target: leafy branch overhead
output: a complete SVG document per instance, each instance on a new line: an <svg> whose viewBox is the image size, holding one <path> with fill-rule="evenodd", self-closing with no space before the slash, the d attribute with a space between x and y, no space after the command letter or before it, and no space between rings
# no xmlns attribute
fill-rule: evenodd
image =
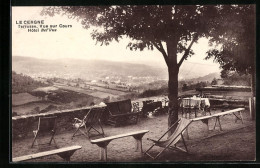
<svg viewBox="0 0 260 168"><path fill-rule="evenodd" d="M126 5L124 6L72 6L50 7L45 7L41 14L52 16L56 14L60 14L68 16L68 18L80 20L84 28L88 28L92 26L97 27L92 33L92 38L94 39L102 45L108 45L112 40L118 41L124 37L128 37L132 40L127 46L131 50L142 50L146 48L150 50L157 49L161 52L165 59L166 63L168 62L168 53L163 44L173 39L177 39L178 42L177 47L177 53L183 53L179 67L186 58L194 54L191 49L192 44L200 37L206 37L210 38L210 43L220 44L226 47L232 46L233 47L245 39L252 39L253 33L247 33L247 29L253 29L252 24L252 20L254 12L252 5L215 5L189 5L181 6L175 5L171 6L167 5L153 5L149 6L131 5ZM219 57L225 54L222 47L222 51L216 49L208 52L208 55L206 59L213 57L220 63L224 61ZM244 48L251 46L251 42L249 45ZM186 43L190 41L190 45ZM248 25L248 27L243 26Z"/></svg>
<svg viewBox="0 0 260 168"><path fill-rule="evenodd" d="M52 16L56 13L66 15L70 18L80 20L84 28L88 28L95 25L96 29L92 33L92 38L101 43L101 45L107 45L113 40L118 41L125 36L133 40L126 46L132 50L136 50L138 49L142 51L145 48L152 50L156 48L162 53L165 59L167 59L167 50L164 49L163 44L164 43L174 38L178 40L178 44L177 49L178 53L186 52L185 59L189 56L193 54L193 52L187 52L189 50L187 42L193 40L194 43L198 39L193 37L196 32L196 37L199 36L201 37L206 36L205 29L205 20L210 17L206 12L217 13L216 8L209 6L210 7L196 6L161 6L157 5L151 6L131 6L129 5L125 6L92 6L84 7L76 6L46 7L42 12L42 14L47 14Z"/></svg>

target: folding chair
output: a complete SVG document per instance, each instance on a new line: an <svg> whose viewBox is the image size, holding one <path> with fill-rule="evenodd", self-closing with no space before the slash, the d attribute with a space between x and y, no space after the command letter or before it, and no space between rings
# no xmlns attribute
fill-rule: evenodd
<svg viewBox="0 0 260 168"><path fill-rule="evenodd" d="M72 140L74 136L75 137L77 132L79 131L82 133L77 135L84 135L88 138L95 136L102 135L104 138L104 134L103 127L102 127L100 119L102 114L104 110L99 108L91 108L87 113L82 120L78 119L79 118L74 118L75 122L73 123L73 127L77 129L76 130L73 134L72 136ZM90 136L91 130L93 130L98 134L92 135ZM94 126L98 126L101 130L98 130L98 128Z"/></svg>
<svg viewBox="0 0 260 168"><path fill-rule="evenodd" d="M185 114L185 118L187 118L187 112L189 116L190 119L191 117L192 109L194 110L195 118L197 117L197 110L199 109L198 105L192 105L191 101L192 101L191 97L190 99L182 99L181 107L182 109L182 117L184 113Z"/></svg>
<svg viewBox="0 0 260 168"><path fill-rule="evenodd" d="M53 117L39 117L38 126L37 130L35 130L33 131L34 137L33 142L31 146L32 147L33 147L35 142L37 143L37 145L44 145L42 144L38 144L38 143L36 139L41 135L47 134L51 134L51 138L48 144L51 145L52 140L57 147L54 137L56 130L56 118L58 117L54 116L51 116Z"/></svg>
<svg viewBox="0 0 260 168"><path fill-rule="evenodd" d="M192 121L188 119L182 118L181 118L170 127L158 140L155 140L148 138L147 139L153 142L153 145L147 150L143 153L154 159L158 158L161 154L163 152L168 148L169 149L176 150L176 149L181 151L184 152L188 153L187 147L184 140L183 135L183 134L186 129L190 124ZM163 148L155 157L148 153L154 146L158 146ZM178 124L173 134L166 139L167 140L162 140L162 138L177 124ZM176 146L177 143L181 138L185 148L185 150L181 148Z"/></svg>

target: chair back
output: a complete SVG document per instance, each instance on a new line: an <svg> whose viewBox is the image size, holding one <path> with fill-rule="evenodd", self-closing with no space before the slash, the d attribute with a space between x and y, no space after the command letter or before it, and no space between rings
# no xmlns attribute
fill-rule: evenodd
<svg viewBox="0 0 260 168"><path fill-rule="evenodd" d="M133 111L136 112L140 112L139 106L139 102L133 102L132 107L133 107Z"/></svg>
<svg viewBox="0 0 260 168"><path fill-rule="evenodd" d="M118 102L109 102L111 103L106 103L107 107L108 110L114 115L121 114L121 113L118 107Z"/></svg>
<svg viewBox="0 0 260 168"><path fill-rule="evenodd" d="M182 106L185 107L191 107L191 98L184 98L186 99L182 99Z"/></svg>
<svg viewBox="0 0 260 168"><path fill-rule="evenodd" d="M120 110L121 114L130 113L132 109L132 107L131 100L129 99L121 101L118 102L118 104L119 112Z"/></svg>
<svg viewBox="0 0 260 168"><path fill-rule="evenodd" d="M103 108L94 108L90 109L86 116L85 120L85 124L87 125L91 124L90 125L97 123L99 121L100 121L102 115L104 110Z"/></svg>
<svg viewBox="0 0 260 168"><path fill-rule="evenodd" d="M170 143L175 144L179 141L181 137L181 133L183 133L186 129L188 125L193 121L190 120L185 118L181 118L179 121L179 122L174 132L171 136L167 138L167 140L161 142L161 144L166 146L167 145Z"/></svg>
<svg viewBox="0 0 260 168"><path fill-rule="evenodd" d="M55 131L56 127L56 120L57 116L54 116L50 117L39 117L38 127L38 131L41 132L46 132Z"/></svg>

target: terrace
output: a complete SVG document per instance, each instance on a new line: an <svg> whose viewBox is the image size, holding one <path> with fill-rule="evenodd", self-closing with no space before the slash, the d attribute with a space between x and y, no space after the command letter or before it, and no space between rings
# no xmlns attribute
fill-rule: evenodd
<svg viewBox="0 0 260 168"><path fill-rule="evenodd" d="M220 160L229 161L242 160L246 161L255 160L255 124L250 118L249 111L247 110L243 112L244 124L239 121L235 123L234 120L234 116L228 115L221 118L222 127L223 131L216 130L212 130L214 123L214 119L209 120L209 127L211 130L207 132L207 126L201 122L194 122L189 127L189 140L185 134L186 143L190 154L167 150L156 162L165 161L173 162L180 161L215 161ZM71 139L74 129L72 128L73 118L76 117L82 118L84 115L80 109L72 109L74 110L58 111L49 113L25 116L13 117L13 132L12 153L12 157L16 157L50 150L55 149L54 145L50 146L47 145L30 148L33 138L32 130L36 128L37 118L41 116L50 116L54 115L58 117L57 122L58 130L55 139L59 147L65 147L75 145L79 145L83 148L79 150L71 157L71 162L99 162L99 150L98 146L91 144L89 139L84 136L78 136L73 139ZM106 136L110 136L145 129L150 130L143 138L143 150L148 149L151 144L151 142L145 139L150 138L155 139L160 137L167 128L168 114L163 114L161 115L152 117L142 118L139 121L136 125L128 125L120 127L115 127L104 125L103 126ZM134 139L130 137L111 141L108 147L108 162L154 162L146 156L140 156L141 153L135 152ZM29 162L64 162L64 160L54 154L53 156L45 157L28 161ZM49 137L44 137L38 140L47 142ZM221 112L217 109L212 111L213 114ZM156 148L151 152L156 152Z"/></svg>

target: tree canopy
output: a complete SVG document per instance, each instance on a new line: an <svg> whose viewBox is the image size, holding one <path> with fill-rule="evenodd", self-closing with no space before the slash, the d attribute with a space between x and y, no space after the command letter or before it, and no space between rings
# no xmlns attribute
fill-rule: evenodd
<svg viewBox="0 0 260 168"><path fill-rule="evenodd" d="M218 6L206 6L196 5L176 6L178 5L170 6L153 5L151 6L128 5L124 6L73 6L51 7L46 7L41 13L53 16L57 13L67 15L68 17L80 20L84 28L88 28L92 26L98 27L92 33L92 38L103 44L108 45L113 40L118 41L125 36L133 40L134 41L129 42L128 47L132 50L148 48L152 50L155 46L163 55L167 64L168 64L168 51L164 49L162 42L168 42L173 40L171 39L177 39L177 53L187 52L185 58L189 55L192 55L191 46L188 46L187 42L192 40L196 41L198 37L204 37L208 35L210 30L208 30L210 23L211 25L218 12L219 8ZM179 67L184 59L180 60Z"/></svg>
<svg viewBox="0 0 260 168"><path fill-rule="evenodd" d="M207 58L214 58L220 65L223 70L224 70L223 73L227 73L225 71L236 71L240 73L248 73L252 74L255 70L254 66L255 56L255 40L256 34L255 19L255 6L251 5L243 5L241 6L235 5L231 6L222 6L222 12L223 14L216 18L216 24L212 25L216 28L209 34L211 38L210 42L215 42L216 46L221 45L220 49L214 49L207 52L208 54ZM217 24L221 22L223 24Z"/></svg>
<svg viewBox="0 0 260 168"><path fill-rule="evenodd" d="M152 50L155 46L161 52L164 57L168 65L168 51L164 49L162 42L166 42L173 39L177 39L177 53L188 52L179 63L179 67L188 55L192 55L191 47L188 46L187 42L192 40L196 41L200 37L209 37L211 44L222 45L221 49L214 49L208 52L208 58L214 58L221 66L224 69L243 71L245 70L249 71L254 59L248 59L248 55L254 55L255 33L255 20L254 16L255 12L253 5L180 5L151 5L147 6L137 5L126 5L122 6L73 6L51 7L46 7L41 13L53 16L56 14L64 14L71 18L80 20L84 28L88 28L91 26L99 27L92 32L92 38L101 43L107 45L113 40L118 41L125 36L133 40L127 46L132 50L148 48Z"/></svg>

